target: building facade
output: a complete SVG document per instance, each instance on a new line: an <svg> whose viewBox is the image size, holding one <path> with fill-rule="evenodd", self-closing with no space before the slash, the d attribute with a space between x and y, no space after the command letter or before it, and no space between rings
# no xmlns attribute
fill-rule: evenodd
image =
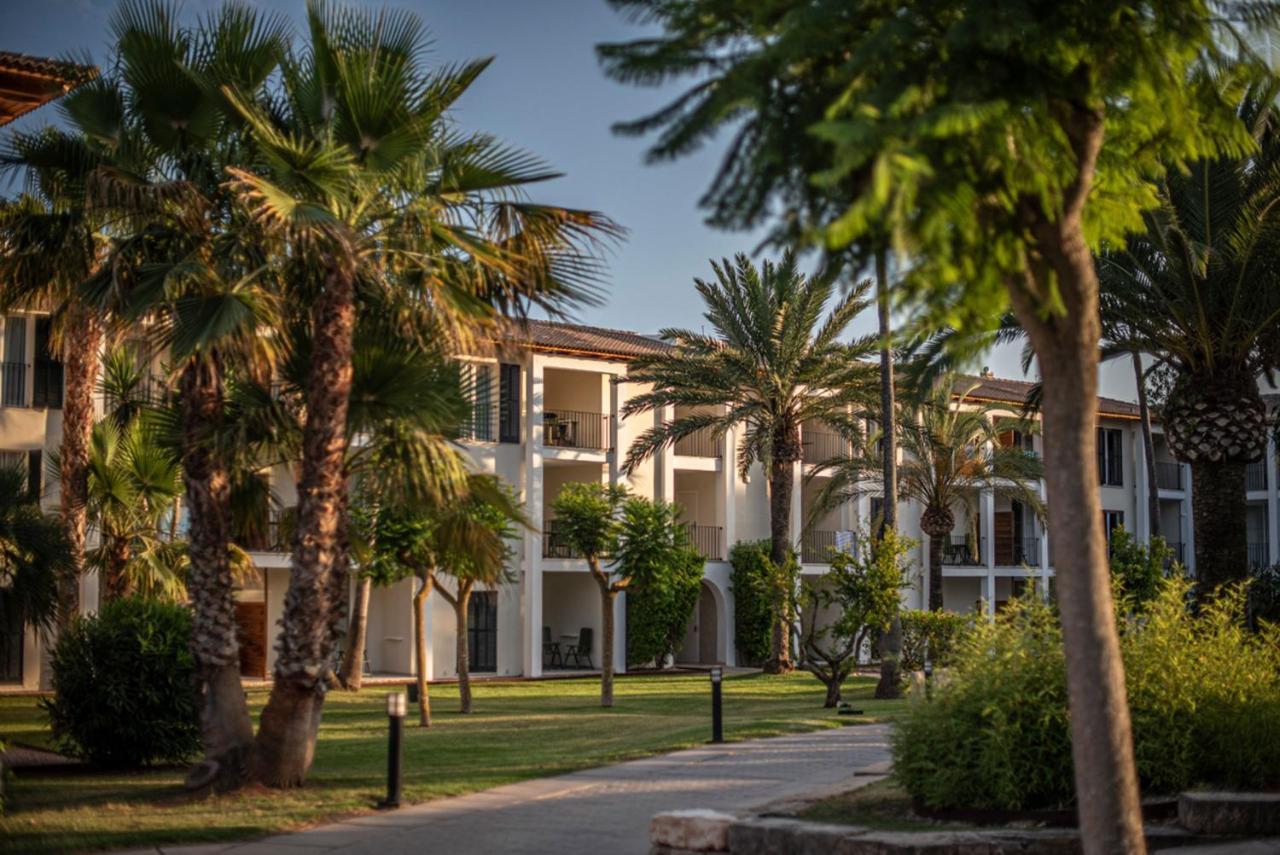
<svg viewBox="0 0 1280 855"><path fill-rule="evenodd" d="M769 537L767 481L758 465L743 478L734 464L737 435L688 437L625 477L619 467L631 442L657 420L684 414L672 412L622 419L623 406L644 387L627 382L627 362L666 347L650 338L630 332L534 321L523 340L506 344L497 355L464 359L464 371L474 392L471 415L460 440L478 469L497 475L517 490L532 526L514 543L509 582L473 595L467 640L472 670L483 675L538 677L557 667L599 668L601 651L599 595L584 563L558 538L551 504L568 482L623 483L637 494L679 504L692 542L706 559L702 591L677 663L735 665L734 602L728 558L733 543ZM1052 586L1054 547L1036 516L997 491L975 488L955 510L956 525L943 550L944 605L950 610L992 612L1029 586ZM61 374L48 352L47 318L16 313L0 327L0 456L11 462L25 461L37 478L41 461L60 441ZM816 464L842 452L842 440L822 424L802 426L803 460L795 466L792 528L805 577L825 574L831 548L847 543L873 518L879 499L869 492L814 521L809 518L823 481ZM1136 405L1099 398L1099 484L1107 529L1122 526L1144 541L1152 529L1146 502L1147 470ZM262 537L243 541L259 572L238 591L244 677L266 680L273 664L273 642L288 582L288 554L274 514ZM413 674L415 658L412 607L414 579L372 589L365 656L373 674ZM1258 564L1280 563L1280 468L1274 443L1248 474L1250 560ZM1194 562L1189 468L1172 460L1157 424L1155 446L1161 532L1184 564ZM32 630L15 623L5 627L0 690L41 688L48 682L40 640ZM455 676L455 613L441 596L428 599L431 679ZM966 383L967 396L1011 417L1018 415L1032 384L983 376ZM919 608L928 601L928 550L915 502L900 504L900 527L919 542L913 553L919 582L903 593L906 606ZM269 472L273 493L285 508L296 500L290 466ZM625 671L626 593L617 597L615 667ZM1045 436L1008 433L1001 437L1031 454L1043 453ZM89 573L82 583L82 600L90 610L98 601L97 581ZM549 651L588 647L590 656L565 663ZM51 512L57 507L56 483L45 483L44 502Z"/></svg>

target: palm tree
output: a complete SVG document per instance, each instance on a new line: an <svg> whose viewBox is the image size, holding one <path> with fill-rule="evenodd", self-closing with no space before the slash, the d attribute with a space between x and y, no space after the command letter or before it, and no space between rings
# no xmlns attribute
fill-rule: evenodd
<svg viewBox="0 0 1280 855"><path fill-rule="evenodd" d="M26 623L44 629L51 629L60 613L59 580L76 562L64 529L59 522L44 515L39 506L39 497L30 492L28 474L21 466L0 467L0 584L10 592L9 602L17 609Z"/></svg>
<svg viewBox="0 0 1280 855"><path fill-rule="evenodd" d="M103 325L98 313L80 298L79 287L98 269L103 255L103 218L88 205L88 179L106 159L106 152L85 134L49 129L11 135L0 153L0 171L23 174L27 193L0 209L0 312L16 307L50 309L58 320L53 337L62 360L65 389L62 404L61 468L58 474L61 519L74 560L58 580L60 625L65 627L79 611L79 580L85 561L88 447L93 420L92 397L95 387ZM67 110L91 93L83 88L63 110ZM88 87L100 91L102 84L95 82Z"/></svg>
<svg viewBox="0 0 1280 855"><path fill-rule="evenodd" d="M867 282L832 302L836 287L829 277L806 277L798 271L795 256L788 252L779 263L764 262L758 270L744 254L712 264L715 281L694 280L704 303L711 334L679 329L664 329L662 337L673 345L667 353L635 361L629 372L629 380L650 385L652 389L631 398L624 407L625 417L672 407L690 408L687 414L645 431L629 448L623 469L629 474L654 453L702 430L720 438L734 428L743 430L737 453L737 469L744 478L754 464L761 463L768 479L770 499L771 562L779 568L792 559L791 509L795 468L802 458L800 428L804 422L824 421L833 424L874 399L879 380L874 365L861 361L876 350L876 337L840 342L853 318L869 306ZM792 669L789 621L780 616L774 623L771 655L765 670L775 673Z"/></svg>
<svg viewBox="0 0 1280 855"><path fill-rule="evenodd" d="M1098 262L1105 336L1117 351L1143 352L1173 369L1175 382L1162 411L1166 439L1177 458L1191 464L1195 526L1196 570L1206 590L1248 575L1245 522L1245 466L1265 452L1267 434L1266 410L1258 389L1259 378L1280 369L1280 270L1273 261L1280 253L1280 136L1274 102L1280 83L1252 89L1239 111L1257 143L1256 150L1242 157L1197 162L1185 173L1170 173L1158 187L1162 205L1145 215L1146 230L1129 238L1124 248L1101 253Z"/></svg>
<svg viewBox="0 0 1280 855"><path fill-rule="evenodd" d="M954 531L956 506L962 505L973 490L988 489L1024 504L1041 519L1046 511L1036 486L1043 474L1040 460L1019 448L1002 446L1000 436L1009 426L996 415L997 406L968 399L972 386L957 395L955 380L945 376L920 400L901 407L901 441L905 456L898 469L899 487L904 498L915 500L923 507L920 526L929 539L929 609L943 609L943 560L945 539ZM819 515L863 492L879 486L867 481L877 470L874 442L865 453L821 463L817 473L831 475L815 501L814 515Z"/></svg>
<svg viewBox="0 0 1280 855"><path fill-rule="evenodd" d="M535 160L484 137L460 135L446 119L447 110L488 65L482 61L430 72L423 63L426 40L419 21L409 14L368 12L309 2L307 16L310 44L283 64L283 95L268 109L229 86L223 90L251 129L258 156L254 170L232 167L233 186L259 226L287 247L283 273L299 306L308 306L314 344L306 389L298 524L272 693L264 712L256 745L256 774L264 783L280 786L300 785L310 765L323 697L324 665L342 632L347 580L346 530L345 432L352 377L353 335L363 297L380 291L418 335L447 330L461 340L505 311L523 312L530 302L560 307L583 297L596 280L595 240L617 230L596 213L531 204L520 198L525 186L554 176Z"/></svg>

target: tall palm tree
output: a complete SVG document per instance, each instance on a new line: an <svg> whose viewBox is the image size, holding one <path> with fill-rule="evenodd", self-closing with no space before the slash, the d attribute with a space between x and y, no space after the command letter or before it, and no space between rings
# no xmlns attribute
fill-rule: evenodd
<svg viewBox="0 0 1280 855"><path fill-rule="evenodd" d="M76 562L64 530L58 521L45 516L39 505L39 497L30 491L28 473L21 467L0 467L0 584L12 594L7 600L20 614L24 622L42 629L52 629L59 614L59 578Z"/></svg>
<svg viewBox="0 0 1280 855"><path fill-rule="evenodd" d="M344 627L347 582L345 452L355 324L363 296L381 290L419 334L447 330L461 339L506 311L522 312L531 301L561 308L596 283L595 240L616 230L598 214L527 203L522 188L554 176L538 162L482 136L460 135L446 118L449 108L487 66L486 61L430 71L424 61L426 35L415 16L391 12L373 13L310 1L307 9L308 45L283 63L283 94L269 110L231 88L223 89L251 130L259 156L254 169L232 168L233 186L259 225L288 247L283 274L299 304L308 307L313 347L306 392L298 522L273 687L256 743L256 776L278 787L301 784L310 766L323 701L325 664Z"/></svg>
<svg viewBox="0 0 1280 855"><path fill-rule="evenodd" d="M667 353L637 360L630 367L629 380L650 385L650 390L630 398L623 409L626 417L673 407L689 407L689 413L645 431L628 450L623 470L633 472L641 462L684 437L707 429L717 438L736 428L743 431L737 452L737 469L744 478L756 462L763 466L770 492L770 559L777 569L792 559L791 511L795 468L802 458L800 428L807 421L824 421L832 424L846 417L851 407L863 407L873 400L879 383L874 366L861 360L875 352L876 337L841 341L853 319L869 305L867 282L835 300L835 285L829 277L806 277L798 271L795 255L787 253L779 263L764 262L758 270L744 254L712 264L715 281L694 280L705 305L710 334L681 329L663 329L662 337L673 345ZM792 669L789 621L779 617L773 626L771 655L765 670L775 673Z"/></svg>
<svg viewBox="0 0 1280 855"><path fill-rule="evenodd" d="M79 579L85 561L88 447L93 420L92 397L95 388L103 323L97 311L80 298L79 287L98 269L104 254L103 216L90 206L87 196L89 176L109 158L109 150L82 133L47 128L39 131L12 134L0 152L0 172L21 173L27 193L0 209L0 310L46 308L58 319L53 338L62 361L65 389L62 404L61 467L58 474L61 519L74 559L58 581L60 625L65 626L79 611ZM73 105L92 94L84 90L72 94ZM102 85L95 81L89 87L101 91Z"/></svg>
<svg viewBox="0 0 1280 855"><path fill-rule="evenodd" d="M1162 412L1166 440L1179 460L1191 463L1197 574L1207 589L1248 575L1244 466L1264 454L1267 438L1267 415L1258 387L1260 376L1274 377L1280 363L1280 235L1280 135L1274 100L1280 85L1274 82L1251 91L1239 109L1258 146L1243 157L1196 162L1184 173L1170 173L1158 187L1162 205L1145 215L1146 230L1129 238L1124 248L1101 253L1098 262L1105 336L1115 350L1147 353L1173 369L1175 381Z"/></svg>
<svg viewBox="0 0 1280 855"><path fill-rule="evenodd" d="M901 441L905 456L898 469L899 487L904 498L915 500L923 507L920 526L929 539L929 609L943 609L943 561L945 540L955 528L955 507L966 503L968 495L976 490L989 489L1018 501L1042 519L1046 511L1036 486L1043 474L1040 460L1019 448L1002 446L999 436L1010 426L997 416L997 406L968 399L972 387L955 396L956 382L945 376L921 399L901 406ZM868 477L878 472L874 441L866 452L822 463L816 472L831 476L816 498L814 514L819 515L861 493L880 488Z"/></svg>

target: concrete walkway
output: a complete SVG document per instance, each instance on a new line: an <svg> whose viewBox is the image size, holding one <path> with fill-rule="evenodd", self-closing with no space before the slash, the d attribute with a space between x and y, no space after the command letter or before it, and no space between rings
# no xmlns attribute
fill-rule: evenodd
<svg viewBox="0 0 1280 855"><path fill-rule="evenodd" d="M238 855L300 855L323 852L374 853L381 855L407 853L553 855L645 855L648 851L649 818L660 811L696 807L740 811L847 781L859 770L874 767L881 773L889 758L887 726L874 724L686 750L627 763L510 785L462 797L442 799L388 813L356 817L344 822L243 844L161 848L161 853L234 853Z"/></svg>

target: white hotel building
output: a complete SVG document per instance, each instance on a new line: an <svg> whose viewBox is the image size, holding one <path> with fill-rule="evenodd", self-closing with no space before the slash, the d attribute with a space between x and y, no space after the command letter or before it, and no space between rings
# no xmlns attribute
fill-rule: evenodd
<svg viewBox="0 0 1280 855"><path fill-rule="evenodd" d="M548 322L531 322L528 340L511 345L501 357L468 360L477 394L464 445L479 469L497 474L519 491L534 527L515 548L510 583L473 595L469 640L472 669L501 676L538 677L550 669L544 641L563 646L589 628L593 636L591 664L601 661L599 596L583 560L573 558L556 537L550 506L564 485L571 482L624 483L640 495L676 502L706 563L701 594L678 663L736 663L728 553L734 543L769 536L766 482L758 466L744 479L733 464L736 436L690 438L647 462L629 479L619 472L625 449L655 418L621 419L623 405L640 387L624 383L629 359L661 350L665 345L635 333ZM1005 496L977 488L956 513L956 528L944 549L945 607L959 611L994 610L1029 584L1051 585L1054 549L1036 517ZM58 446L61 427L61 369L47 352L47 319L33 314L13 314L0 325L0 457L29 462L33 478L44 470L40 460ZM1099 397L1099 476L1108 529L1121 524L1144 539L1148 534L1146 470L1135 404ZM796 466L792 524L805 575L819 576L839 533L855 531L872 515L874 496L851 501L801 533L821 484L813 465L838 453L841 440L821 425L803 426L804 461ZM264 679L271 673L272 645L288 581L288 553L280 545L246 542L260 574L238 594L245 679ZM414 660L411 601L414 579L372 591L366 657L373 673L410 675ZM1280 563L1280 470L1274 443L1263 461L1248 468L1250 559L1256 563ZM1173 460L1156 427L1156 451L1162 533L1188 563L1193 554L1189 470ZM0 627L0 690L30 690L48 686L40 638L16 620ZM432 679L454 676L455 643L453 610L438 596L428 600ZM970 397L1005 406L1016 416L1030 386L1026 382L981 377ZM900 507L902 529L920 541L914 556L922 580L927 579L928 551L915 502ZM616 667L625 668L626 594L617 599ZM271 475L273 489L284 507L293 502L292 471L282 466ZM98 601L96 578L83 579L82 600L91 611ZM1042 451L1043 436L1007 436L1033 454ZM926 602L923 582L903 595L911 607ZM44 484L46 508L57 509L56 483Z"/></svg>

